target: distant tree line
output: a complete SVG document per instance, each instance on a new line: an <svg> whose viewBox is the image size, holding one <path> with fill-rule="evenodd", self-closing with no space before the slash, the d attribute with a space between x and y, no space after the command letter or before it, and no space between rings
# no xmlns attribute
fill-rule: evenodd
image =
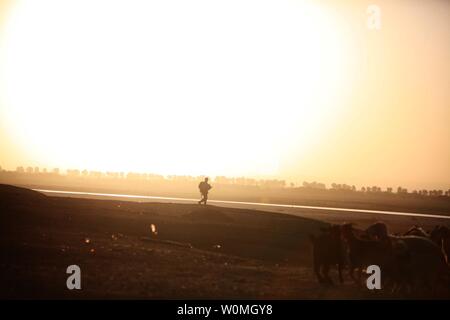
<svg viewBox="0 0 450 320"><path fill-rule="evenodd" d="M428 190L424 189L408 192L408 189L398 186L395 190L391 187L383 188L376 186L364 186L359 189L354 185L332 183L330 188L327 188L326 184L314 181L310 182L305 181L299 186L291 182L288 185L285 180L271 179L258 179L242 177L235 177L215 176L214 181L215 185L254 187L268 188L273 189L285 189L283 188L310 190L319 190L339 192L353 192L383 194L406 194L418 196L428 196L433 197L450 196L450 189L446 190ZM205 176L173 175L166 176L150 173L126 172L119 172L107 171L107 172L70 169L66 170L65 175L61 174L59 168L55 168L48 170L46 168L18 166L15 172L3 170L0 166L0 173L11 173L29 175L34 175L54 177L65 176L72 178L111 179L119 180L124 179L131 181L175 182L179 183L194 184L203 179Z"/></svg>

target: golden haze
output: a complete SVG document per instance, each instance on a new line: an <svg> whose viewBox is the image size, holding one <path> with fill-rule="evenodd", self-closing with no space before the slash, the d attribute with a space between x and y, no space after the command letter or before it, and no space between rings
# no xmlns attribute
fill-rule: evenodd
<svg viewBox="0 0 450 320"><path fill-rule="evenodd" d="M0 166L12 169L20 165L183 174L269 176L291 180L316 180L327 183L337 182L361 185L402 186L413 188L450 188L450 126L450 101L450 3L446 1L377 1L382 11L382 29L373 32L366 27L366 1L360 1L192 1L167 1L160 3L141 1L4 1L0 2L1 39L0 68Z"/></svg>

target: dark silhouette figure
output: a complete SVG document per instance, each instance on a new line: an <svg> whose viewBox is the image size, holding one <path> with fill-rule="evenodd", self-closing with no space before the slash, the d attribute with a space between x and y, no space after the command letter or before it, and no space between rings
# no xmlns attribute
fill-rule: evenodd
<svg viewBox="0 0 450 320"><path fill-rule="evenodd" d="M206 205L208 198L208 194L209 190L213 187L208 183L208 178L205 178L204 181L200 182L198 186L202 197L200 201L198 202L199 204L203 203Z"/></svg>

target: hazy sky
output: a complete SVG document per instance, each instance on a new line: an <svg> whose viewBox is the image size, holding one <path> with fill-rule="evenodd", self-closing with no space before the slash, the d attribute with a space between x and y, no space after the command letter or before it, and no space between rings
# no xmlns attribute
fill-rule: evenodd
<svg viewBox="0 0 450 320"><path fill-rule="evenodd" d="M182 174L235 175L277 177L297 182L310 181L417 188L450 188L450 1L361 1L258 1L254 0L224 1L106 1L102 0L76 1L53 0L31 1L0 0L0 166L13 170L18 165L52 167ZM381 11L381 29L372 31L367 25L369 3L377 5Z"/></svg>

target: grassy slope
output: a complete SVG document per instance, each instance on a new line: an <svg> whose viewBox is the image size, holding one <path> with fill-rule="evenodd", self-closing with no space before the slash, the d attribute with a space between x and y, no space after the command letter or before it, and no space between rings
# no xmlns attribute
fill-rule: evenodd
<svg viewBox="0 0 450 320"><path fill-rule="evenodd" d="M311 270L310 249L307 234L316 232L324 223L316 220L250 210L228 209L214 207L202 208L197 205L145 203L59 198L50 198L25 190L0 185L0 278L1 298L217 298L377 298L384 293L371 293L364 289L356 288L350 283L332 288L323 288L317 284ZM72 264L80 265L82 272L82 291L66 290L66 267ZM167 240L191 244L193 248L151 241L147 239ZM156 237L151 234L150 224L155 224L159 233Z"/></svg>

